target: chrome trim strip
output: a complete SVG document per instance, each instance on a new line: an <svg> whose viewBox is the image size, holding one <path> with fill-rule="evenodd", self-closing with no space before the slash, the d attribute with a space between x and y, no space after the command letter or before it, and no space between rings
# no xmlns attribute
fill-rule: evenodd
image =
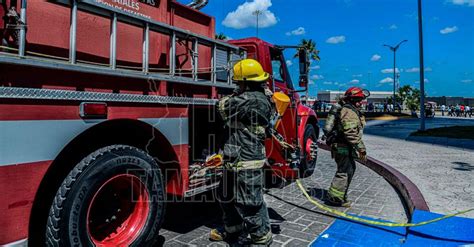
<svg viewBox="0 0 474 247"><path fill-rule="evenodd" d="M0 98L7 99L24 99L47 100L61 100L84 101L111 102L149 103L160 104L194 105L214 105L217 101L213 99L178 97L167 96L147 95L131 94L109 93L95 92L73 91L66 90L46 89L25 88L9 87L0 87Z"/></svg>

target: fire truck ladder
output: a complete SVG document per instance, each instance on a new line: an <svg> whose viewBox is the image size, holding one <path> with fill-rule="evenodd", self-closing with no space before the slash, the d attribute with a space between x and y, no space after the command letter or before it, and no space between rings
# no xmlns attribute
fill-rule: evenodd
<svg viewBox="0 0 474 247"><path fill-rule="evenodd" d="M18 49L8 48L18 52L14 53L0 52L0 63L39 67L44 68L87 73L131 78L172 82L205 86L212 86L220 88L234 88L231 84L231 66L233 61L237 61L244 52L242 48L204 36L195 33L144 17L135 15L115 8L104 5L93 0L57 0L70 7L69 57L63 59L56 57L26 51L26 42L27 38L26 25L21 25ZM77 15L79 10L110 18L110 54L109 63L105 65L82 61L78 61L76 57ZM117 22L128 24L143 28L142 51L142 67L134 70L129 67L117 65L116 49L117 45ZM169 36L169 68L160 69L161 72L154 72L149 63L150 32L155 32ZM176 49L177 39L191 40L192 44L190 77L185 77L186 72L181 72L176 67ZM198 68L199 50L199 45L203 45L211 48L211 63L210 68ZM27 0L22 0L20 13L22 24L27 22ZM210 73L210 80L198 78L200 73Z"/></svg>

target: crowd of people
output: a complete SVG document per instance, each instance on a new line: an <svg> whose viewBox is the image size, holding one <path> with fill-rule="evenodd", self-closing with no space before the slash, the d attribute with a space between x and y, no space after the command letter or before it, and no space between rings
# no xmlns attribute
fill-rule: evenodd
<svg viewBox="0 0 474 247"><path fill-rule="evenodd" d="M366 104L365 107L366 112L395 112L395 110L399 111L400 107L399 105L395 105L391 103L368 103L370 104Z"/></svg>
<svg viewBox="0 0 474 247"><path fill-rule="evenodd" d="M400 110L400 105L395 105L391 103L370 103L362 106L366 113L367 112L395 112L395 111L399 112ZM311 107L317 112L324 112L329 111L329 110L333 104L327 102L316 100L312 106Z"/></svg>
<svg viewBox="0 0 474 247"><path fill-rule="evenodd" d="M446 112L447 116L456 117L470 117L470 119L473 115L473 107L471 107L468 105L462 105L456 104L458 105L448 105L450 106L441 105L440 108L442 116L446 116L445 115Z"/></svg>

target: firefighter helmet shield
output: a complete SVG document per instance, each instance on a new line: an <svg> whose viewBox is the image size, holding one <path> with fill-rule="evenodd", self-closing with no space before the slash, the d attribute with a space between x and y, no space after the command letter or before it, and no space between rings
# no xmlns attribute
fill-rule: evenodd
<svg viewBox="0 0 474 247"><path fill-rule="evenodd" d="M360 87L351 87L345 92L344 96L349 99L358 99L362 100L370 96L370 92L368 90L359 88Z"/></svg>
<svg viewBox="0 0 474 247"><path fill-rule="evenodd" d="M243 81L262 82L266 81L269 77L269 74L263 70L261 64L257 61L253 59L244 59L235 64L233 68L233 80L236 81Z"/></svg>

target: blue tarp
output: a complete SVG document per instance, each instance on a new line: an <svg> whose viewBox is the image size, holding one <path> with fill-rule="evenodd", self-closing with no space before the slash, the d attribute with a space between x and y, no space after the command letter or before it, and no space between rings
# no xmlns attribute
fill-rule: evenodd
<svg viewBox="0 0 474 247"><path fill-rule="evenodd" d="M386 227L374 226L343 219L337 219L330 227L314 240L311 246L458 246L468 244L474 244L474 219L458 217L454 217L423 226L407 228L405 227ZM413 222L421 222L442 216L442 215L425 211L415 210L413 217Z"/></svg>

